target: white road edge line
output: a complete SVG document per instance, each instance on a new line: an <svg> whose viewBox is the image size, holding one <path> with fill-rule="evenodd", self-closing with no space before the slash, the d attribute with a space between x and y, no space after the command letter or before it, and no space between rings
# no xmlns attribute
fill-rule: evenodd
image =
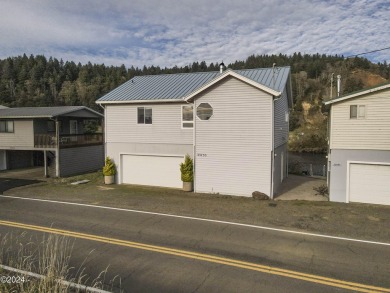
<svg viewBox="0 0 390 293"><path fill-rule="evenodd" d="M79 206L96 208L136 213L154 215L168 217L184 219L200 221L216 223L237 226L273 231L287 233L309 236L325 238L363 243L390 246L390 243L372 241L357 239L342 237L328 235L296 231L284 229L276 228L247 224L225 221L202 218L193 217L162 213L144 211L129 209L111 207L96 205L76 203L42 199L21 197L13 196L0 195L0 197L34 201L46 202L60 204Z"/></svg>

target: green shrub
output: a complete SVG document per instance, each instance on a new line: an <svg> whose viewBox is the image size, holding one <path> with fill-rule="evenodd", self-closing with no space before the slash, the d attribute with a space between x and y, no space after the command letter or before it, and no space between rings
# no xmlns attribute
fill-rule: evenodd
<svg viewBox="0 0 390 293"><path fill-rule="evenodd" d="M181 180L184 182L193 182L193 161L189 155L188 154L185 156L185 160L183 164L182 162L180 165L181 176Z"/></svg>
<svg viewBox="0 0 390 293"><path fill-rule="evenodd" d="M314 187L313 190L316 191L316 195L328 196L329 194L328 187L324 184L321 185L317 187Z"/></svg>
<svg viewBox="0 0 390 293"><path fill-rule="evenodd" d="M112 160L108 157L105 160L105 166L103 168L103 175L106 176L112 176L116 174L116 167Z"/></svg>

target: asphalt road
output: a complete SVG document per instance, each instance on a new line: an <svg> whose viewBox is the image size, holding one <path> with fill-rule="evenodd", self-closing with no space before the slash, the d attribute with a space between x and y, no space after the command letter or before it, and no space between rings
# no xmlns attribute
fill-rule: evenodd
<svg viewBox="0 0 390 293"><path fill-rule="evenodd" d="M373 289L347 284L350 282L390 289L390 246L296 234L214 222L207 222L190 219L81 206L0 197L0 234L19 233L23 231L40 236L45 227L52 227L45 232L58 233L59 229L81 233L76 235L68 232L69 237L75 237L72 258L72 265L78 267L84 262L85 272L92 276L96 276L109 266L105 279L109 280L118 275L121 279L121 289L125 292L349 292L353 291L368 292ZM11 223L18 223L39 226L33 227Z"/></svg>
<svg viewBox="0 0 390 293"><path fill-rule="evenodd" d="M0 177L0 195L2 195L4 191L6 191L13 188L37 183L42 182L38 180L26 179L22 179L8 178Z"/></svg>

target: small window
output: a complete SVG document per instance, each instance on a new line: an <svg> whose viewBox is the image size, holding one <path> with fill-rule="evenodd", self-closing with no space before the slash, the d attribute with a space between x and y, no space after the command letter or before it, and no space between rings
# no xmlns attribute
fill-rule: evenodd
<svg viewBox="0 0 390 293"><path fill-rule="evenodd" d="M4 120L2 121L0 121L0 133L13 133L14 131L14 121Z"/></svg>
<svg viewBox="0 0 390 293"><path fill-rule="evenodd" d="M363 105L351 105L350 108L350 119L364 119L365 117L365 106Z"/></svg>
<svg viewBox="0 0 390 293"><path fill-rule="evenodd" d="M182 128L193 128L193 105L183 105L182 108Z"/></svg>
<svg viewBox="0 0 390 293"><path fill-rule="evenodd" d="M140 107L138 107L137 110L138 119L137 117L138 124L152 124L152 108Z"/></svg>
<svg viewBox="0 0 390 293"><path fill-rule="evenodd" d="M206 103L201 103L197 108L197 117L201 120L209 120L213 114L213 109L210 104Z"/></svg>

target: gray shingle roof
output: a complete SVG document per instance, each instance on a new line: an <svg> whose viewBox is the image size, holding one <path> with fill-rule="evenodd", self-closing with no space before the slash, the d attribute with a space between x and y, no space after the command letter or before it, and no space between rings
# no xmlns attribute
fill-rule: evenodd
<svg viewBox="0 0 390 293"><path fill-rule="evenodd" d="M0 109L0 118L50 118L59 116L69 114L76 111L83 110L87 110L91 112L96 114L97 117L102 115L86 107L82 106L58 106L56 107L30 107L8 108Z"/></svg>
<svg viewBox="0 0 390 293"><path fill-rule="evenodd" d="M97 100L97 102L121 101L170 100L178 100L182 99L204 85L220 75L220 72L200 72L196 73L167 74L159 75L136 76ZM279 92L283 91L289 76L290 71L290 67L275 67L275 69L271 68L263 68L243 70L232 70L243 76L267 87Z"/></svg>

